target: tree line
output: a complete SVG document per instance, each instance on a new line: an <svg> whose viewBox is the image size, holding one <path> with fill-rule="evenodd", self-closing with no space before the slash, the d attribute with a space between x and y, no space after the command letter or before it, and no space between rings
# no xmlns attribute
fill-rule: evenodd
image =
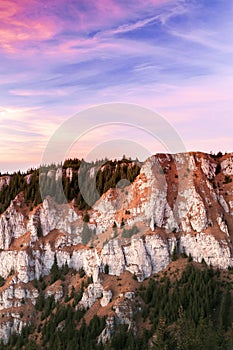
<svg viewBox="0 0 233 350"><path fill-rule="evenodd" d="M63 203L64 199L69 202L73 200L76 207L80 210L85 210L90 209L90 205L93 205L98 198L109 189L116 187L119 181L124 179L132 183L140 171L140 163L125 159L117 161L107 161L103 164L99 161L89 163L83 162L77 159L69 159L64 162L63 169L72 168L72 180L65 176L63 171L62 182L56 181L54 177L46 175L49 170L56 170L58 167L54 164L50 166L43 166L35 170L31 169L27 174L19 172L12 174L10 184L4 186L0 192L0 215L9 207L10 203L20 192L24 192L25 202L31 210L36 206L42 202L41 192L45 196L50 196L58 203ZM31 174L30 184L25 181L25 176ZM90 171L92 167L95 172L95 176L93 180ZM80 190L80 182L82 184L82 194ZM85 192L87 197L83 198L83 192ZM82 167L80 168L81 163Z"/></svg>

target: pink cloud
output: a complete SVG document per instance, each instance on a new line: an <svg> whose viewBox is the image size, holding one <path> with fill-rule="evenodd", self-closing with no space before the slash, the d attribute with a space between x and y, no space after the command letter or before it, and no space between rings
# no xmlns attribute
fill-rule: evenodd
<svg viewBox="0 0 233 350"><path fill-rule="evenodd" d="M93 30L105 30L117 26L124 25L127 19L136 20L140 12L147 9L147 7L158 6L171 1L169 0L148 0L144 2L139 1L135 1L128 4L120 4L114 0L90 1L79 0L75 3L71 1L59 0L52 0L46 3L35 0L19 1L8 0L0 2L0 48L9 53L14 53L28 45L34 47L39 42L54 38L58 35L67 30L76 32L79 38Z"/></svg>
<svg viewBox="0 0 233 350"><path fill-rule="evenodd" d="M19 47L24 43L29 41L30 42L37 40L45 40L51 38L56 32L56 25L51 21L43 15L39 15L35 18L34 14L37 10L36 5L38 2L31 0L27 0L27 2L22 2L18 1L14 2L10 0L3 1L0 4L0 45L3 50L12 53L16 52Z"/></svg>

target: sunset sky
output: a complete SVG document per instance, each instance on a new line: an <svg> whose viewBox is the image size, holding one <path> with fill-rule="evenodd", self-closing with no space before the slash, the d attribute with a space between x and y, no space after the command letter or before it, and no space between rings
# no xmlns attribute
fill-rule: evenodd
<svg viewBox="0 0 233 350"><path fill-rule="evenodd" d="M233 24L233 2L228 0L124 0L0 0L0 172L29 168L40 164L46 144L61 124L77 113L89 107L105 103L120 102L137 104L155 111L166 119L182 138L187 150L218 151L233 151ZM85 136L77 148L77 157L81 158L92 150L88 149L109 140L118 138L122 135L133 142L138 142L153 153L160 151L160 146L146 135L131 128L118 127L102 129Z"/></svg>

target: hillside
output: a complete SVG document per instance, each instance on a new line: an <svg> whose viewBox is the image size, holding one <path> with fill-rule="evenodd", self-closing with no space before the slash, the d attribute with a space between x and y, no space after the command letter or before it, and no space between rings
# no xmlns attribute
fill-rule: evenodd
<svg viewBox="0 0 233 350"><path fill-rule="evenodd" d="M14 334L10 336L8 345L0 345L0 349L71 349L75 348L84 349L112 349L116 350L143 349L165 349L169 350L178 349L188 350L206 349L233 349L233 295L232 291L233 281L233 270L223 271L209 267L204 263L194 263L183 254L178 256L164 270L142 282L138 282L133 275L125 271L118 277L107 274L100 274L101 285L95 286L96 291L94 297L92 279L86 276L82 269L78 272L66 267L59 269L53 267L50 275L45 278L32 281L24 286L31 291L38 290L39 294L34 305L25 298L23 304L18 310L20 320L25 324L31 318L31 325L23 328L21 336ZM88 299L90 308L85 304Z"/></svg>
<svg viewBox="0 0 233 350"><path fill-rule="evenodd" d="M5 345L10 338L11 347L21 348L29 335L28 349L67 348L62 342L73 337L73 344L69 342L70 349L79 340L81 348L96 348L98 336L103 344L99 348L118 349L122 340L126 349L137 348L174 349L208 349L197 344L201 333L216 340L217 349L231 349L232 345L229 340L232 336L231 324L233 320L231 312L226 316L232 302L233 234L233 195L232 188L233 166L233 154L211 155L197 152L182 154L158 154L149 158L143 163L128 160L99 162L88 164L75 160L67 160L62 167L52 166L30 171L26 174L4 175L0 177L0 313L0 337ZM188 345L181 345L181 338L187 338ZM10 336L14 333L18 334L24 330L21 337ZM194 279L190 283L189 274ZM84 343L86 338L92 343ZM194 338L189 337L190 331ZM183 323L187 324L184 330Z"/></svg>

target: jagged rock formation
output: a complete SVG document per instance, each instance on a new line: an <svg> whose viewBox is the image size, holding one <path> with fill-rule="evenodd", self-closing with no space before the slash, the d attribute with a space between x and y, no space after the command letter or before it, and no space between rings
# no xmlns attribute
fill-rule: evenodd
<svg viewBox="0 0 233 350"><path fill-rule="evenodd" d="M112 299L112 291L110 290L104 290L103 292L103 296L100 302L100 305L103 307L107 306L111 301Z"/></svg>
<svg viewBox="0 0 233 350"><path fill-rule="evenodd" d="M134 292L127 292L119 294L119 298L113 307L115 314L114 316L109 316L106 321L106 326L98 338L98 343L102 343L104 344L111 339L111 337L114 333L117 325L127 325L128 330L131 330L135 335L137 331L136 324L134 320L134 316L138 311L134 301L134 296L135 298Z"/></svg>
<svg viewBox="0 0 233 350"><path fill-rule="evenodd" d="M233 266L233 196L232 191L233 155L215 156L202 153L188 153L175 155L161 154L150 157L143 165L139 174L132 184L124 188L108 189L88 212L88 223L83 223L84 213L70 204L57 204L50 198L46 198L43 203L31 209L26 206L22 192L13 200L8 208L0 217L0 275L5 279L10 275L14 276L9 287L0 290L0 304L1 310L22 305L16 300L28 297L34 304L38 291L30 292L23 285L42 276L48 275L54 262L55 252L59 268L66 264L77 271L82 267L87 275L93 277L93 282L84 293L80 305L85 308L90 307L97 299L102 297L101 303L105 306L111 301L111 291L105 291L99 280L99 275L107 265L109 274L118 275L127 270L133 274L141 281L166 267L170 262L174 249L180 252L184 251L192 256L194 260L200 262L205 259L206 263L225 269L229 266ZM17 332L23 327L16 316L12 314L10 320L0 327L0 338L5 340L10 336L9 328ZM59 181L64 175L62 170L48 171L47 177ZM0 192L3 185L10 185L10 176L0 177ZM82 245L85 226L90 237L90 242L86 245ZM71 181L73 176L72 168L67 168L65 176ZM139 231L131 237L131 229L135 224ZM57 291L56 300L62 297L62 291ZM26 180L29 185L31 178L28 174ZM111 333L112 319L108 327ZM108 332L102 336L108 338Z"/></svg>
<svg viewBox="0 0 233 350"><path fill-rule="evenodd" d="M91 283L83 294L82 298L79 304L79 307L82 307L86 309L91 307L95 302L98 299L102 296L103 292L103 286L99 283L93 283L92 285Z"/></svg>

